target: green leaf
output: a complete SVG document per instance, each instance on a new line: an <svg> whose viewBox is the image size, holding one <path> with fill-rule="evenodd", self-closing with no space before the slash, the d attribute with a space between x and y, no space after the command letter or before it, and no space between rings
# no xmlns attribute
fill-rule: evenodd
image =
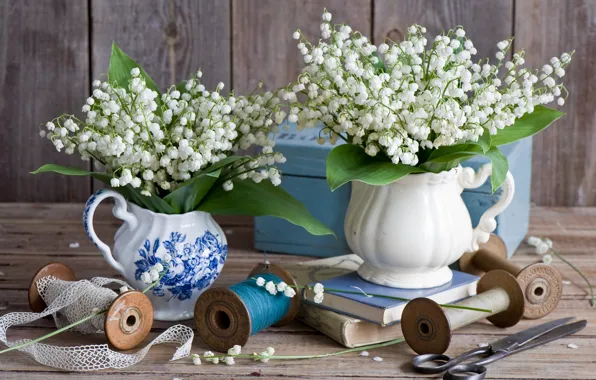
<svg viewBox="0 0 596 380"><path fill-rule="evenodd" d="M133 188L130 184L124 187L111 188L121 194L128 200L142 207L158 213L171 214L175 214L174 209L166 202L157 196L148 197L140 194L140 189ZM54 164L46 164L30 174L36 174L52 172L65 175L76 176L90 176L108 185L109 187L112 176L106 173L90 172L84 169L68 167Z"/></svg>
<svg viewBox="0 0 596 380"><path fill-rule="evenodd" d="M533 112L529 114L526 114L520 118L512 125L498 131L497 134L492 136L492 146L499 146L511 143L536 134L549 126L553 122L563 116L563 112L543 106L536 106Z"/></svg>
<svg viewBox="0 0 596 380"><path fill-rule="evenodd" d="M327 158L326 169L327 180L332 192L344 184L351 181L360 181L372 185L384 185L395 181L411 173L422 172L422 169L412 166L401 164L394 164L386 158L369 156L361 147L351 144L344 144L336 147L330 152Z"/></svg>
<svg viewBox="0 0 596 380"><path fill-rule="evenodd" d="M198 207L201 201L211 189L218 179L222 169L217 169L217 170L196 176L186 181L174 191L163 198L173 209L176 214L181 214L193 211Z"/></svg>
<svg viewBox="0 0 596 380"><path fill-rule="evenodd" d="M484 130L482 135L479 138L477 142L471 142L471 144L473 144L477 145L481 147L483 153L486 153L490 148L492 144L492 138L488 130Z"/></svg>
<svg viewBox="0 0 596 380"><path fill-rule="evenodd" d="M90 176L104 183L109 184L112 177L106 173L92 172L84 169L64 166L60 165L52 164L46 164L29 174L34 174L49 173L51 172L71 176Z"/></svg>
<svg viewBox="0 0 596 380"><path fill-rule="evenodd" d="M145 80L147 87L157 92L159 96L154 99L158 105L156 112L159 112L161 108L161 93L157 85L141 66L132 59L114 43L112 43L112 47L108 75L108 81L113 84L114 83L120 87L128 89L129 82L132 77L130 73L133 68L137 67L140 69L141 75Z"/></svg>
<svg viewBox="0 0 596 380"><path fill-rule="evenodd" d="M187 92L186 87L187 80L182 80L182 81L177 84L176 84L175 88L182 94Z"/></svg>
<svg viewBox="0 0 596 380"><path fill-rule="evenodd" d="M456 158L454 158L448 161L442 162L426 162L418 166L422 169L427 172L438 173L451 170L459 165L463 162L479 154L474 153L469 155L462 155Z"/></svg>
<svg viewBox="0 0 596 380"><path fill-rule="evenodd" d="M377 63L374 64L375 70L378 73L382 73L386 72L385 64L384 63L383 59L378 52L373 52L373 54L372 55L376 57L378 60L377 59Z"/></svg>
<svg viewBox="0 0 596 380"><path fill-rule="evenodd" d="M279 217L303 228L313 235L334 235L333 231L312 216L303 204L298 201L279 186L275 186L269 181L263 181L258 184L249 179L246 180L234 180L234 189L226 192L221 186L214 187L199 205L198 210L214 214L227 215L270 216Z"/></svg>
<svg viewBox="0 0 596 380"><path fill-rule="evenodd" d="M467 143L465 144L459 144L451 146L444 146L433 150L427 160L419 165L423 170L435 173L442 171L449 170L464 161L475 156L480 155L484 153L483 148L479 143Z"/></svg>
<svg viewBox="0 0 596 380"><path fill-rule="evenodd" d="M492 165L491 182L492 191L493 193L504 183L508 169L508 162L507 157L502 154L498 147L493 146L486 152L486 156L490 159Z"/></svg>
<svg viewBox="0 0 596 380"><path fill-rule="evenodd" d="M201 173L208 173L217 170L233 163L239 160L243 159L250 158L250 156L229 156L221 160L202 170Z"/></svg>

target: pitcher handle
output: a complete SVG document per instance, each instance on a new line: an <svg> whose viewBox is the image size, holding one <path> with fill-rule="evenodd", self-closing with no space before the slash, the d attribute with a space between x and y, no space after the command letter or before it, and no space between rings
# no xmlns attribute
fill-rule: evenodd
<svg viewBox="0 0 596 380"><path fill-rule="evenodd" d="M491 233L496 229L497 225L495 218L498 215L508 207L513 198L515 190L514 178L508 170L503 186L503 192L500 199L491 207L483 213L477 226L473 231L472 241L468 251L475 251L479 249L479 243L487 243ZM459 183L462 189L476 188L482 185L492 173L492 165L488 163L480 167L476 173L472 168L462 168L459 177Z"/></svg>
<svg viewBox="0 0 596 380"><path fill-rule="evenodd" d="M137 219L132 213L128 212L126 199L120 194L110 189L100 189L90 197L86 203L83 215L83 222L84 228L89 238L100 251L106 260L115 270L124 275L124 268L119 262L114 259L110 247L101 241L95 233L93 225L93 217L96 209L100 202L105 199L111 197L115 198L115 204L112 210L113 215L118 218L129 224L132 229L136 228L138 223Z"/></svg>

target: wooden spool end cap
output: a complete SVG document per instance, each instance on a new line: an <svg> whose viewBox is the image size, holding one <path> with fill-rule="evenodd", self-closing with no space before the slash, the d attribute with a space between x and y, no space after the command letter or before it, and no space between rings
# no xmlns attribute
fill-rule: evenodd
<svg viewBox="0 0 596 380"><path fill-rule="evenodd" d="M555 309L561 298L563 289L562 278L558 270L552 266L542 263L535 263L526 267L518 274L516 278L524 294L525 300L525 306L524 317L530 319L537 319L546 316Z"/></svg>
<svg viewBox="0 0 596 380"><path fill-rule="evenodd" d="M276 327L285 325L295 319L300 309L300 301L301 297L297 288L297 283L291 274L279 265L270 263L266 264L262 263L255 266L249 275L248 278L257 276L262 273L270 273L275 275L287 284L293 286L296 291L296 295L291 298L290 308L284 317L274 325Z"/></svg>
<svg viewBox="0 0 596 380"><path fill-rule="evenodd" d="M31 310L38 313L43 312L47 306L39 293L37 286L37 281L42 278L50 276L66 281L76 281L76 277L71 268L64 264L55 262L46 265L39 269L32 278L29 288L28 295L28 299Z"/></svg>
<svg viewBox="0 0 596 380"><path fill-rule="evenodd" d="M252 329L249 312L241 298L231 290L219 287L209 289L202 293L195 304L194 315L195 325L199 335L206 344L212 349L216 351L225 352L230 348L236 345L244 346L250 337Z"/></svg>
<svg viewBox="0 0 596 380"><path fill-rule="evenodd" d="M150 299L143 293L138 291L128 291L119 295L112 303L105 316L105 320L104 324L106 337L109 343L118 350L126 350L131 349L139 345L149 334L153 324L154 312Z"/></svg>
<svg viewBox="0 0 596 380"><path fill-rule="evenodd" d="M504 289L508 294L510 302L508 308L501 312L488 317L487 318L490 322L499 327L510 327L515 325L520 321L523 316L525 308L524 295L522 289L514 276L503 270L493 270L485 274L480 280L477 285L477 293L482 293L496 287Z"/></svg>
<svg viewBox="0 0 596 380"><path fill-rule="evenodd" d="M465 252L459 260L459 269L464 272L475 275L480 276L485 273L485 272L474 265L474 257L476 253L481 250L485 250L498 257L507 260L507 248L503 240L498 235L491 233L488 241L479 245L479 250L471 252Z"/></svg>
<svg viewBox="0 0 596 380"><path fill-rule="evenodd" d="M427 298L418 298L408 302L402 314L401 325L403 336L410 348L419 354L443 354L449 347L452 335L451 329L449 321L442 308L439 304L432 300Z"/></svg>

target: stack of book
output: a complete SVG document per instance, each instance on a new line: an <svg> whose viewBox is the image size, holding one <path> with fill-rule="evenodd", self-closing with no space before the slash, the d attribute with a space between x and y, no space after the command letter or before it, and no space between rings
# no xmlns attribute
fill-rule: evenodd
<svg viewBox="0 0 596 380"><path fill-rule="evenodd" d="M324 301L318 305L313 301L314 295L308 288L302 293L303 300L298 319L318 330L346 347L351 348L402 338L402 332L399 322L407 301L397 300L392 297L408 300L420 297L429 298L441 304L452 303L476 294L478 277L456 271L451 282L439 287L424 289L399 289L377 285L361 279L356 272L363 260L353 254L306 262L286 267L292 274L300 286L321 282L325 288ZM372 294L383 296L370 296Z"/></svg>

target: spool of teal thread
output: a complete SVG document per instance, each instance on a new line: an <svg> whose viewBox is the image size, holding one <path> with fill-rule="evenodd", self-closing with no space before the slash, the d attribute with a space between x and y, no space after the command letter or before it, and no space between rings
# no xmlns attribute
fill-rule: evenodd
<svg viewBox="0 0 596 380"><path fill-rule="evenodd" d="M285 296L282 291L272 296L263 286L258 286L253 278L249 278L243 282L233 285L228 288L238 295L245 304L250 316L251 324L251 336L262 330L273 325L279 321L286 315L290 308L290 303L291 299ZM265 282L273 281L276 284L284 281L275 275L270 273L263 273L258 276L264 278Z"/></svg>
<svg viewBox="0 0 596 380"><path fill-rule="evenodd" d="M273 264L259 264L251 272L246 280L226 288L212 288L204 292L197 301L194 314L195 322L199 335L211 349L224 352L236 344L242 346L248 341L249 337L268 327L283 325L294 319L299 310L300 304L300 298L299 293L292 298L285 296L282 291L272 296L264 287L256 285L256 278L263 277L266 282L272 281L276 284L283 281L289 285L296 286L296 282L291 275L280 266Z"/></svg>

